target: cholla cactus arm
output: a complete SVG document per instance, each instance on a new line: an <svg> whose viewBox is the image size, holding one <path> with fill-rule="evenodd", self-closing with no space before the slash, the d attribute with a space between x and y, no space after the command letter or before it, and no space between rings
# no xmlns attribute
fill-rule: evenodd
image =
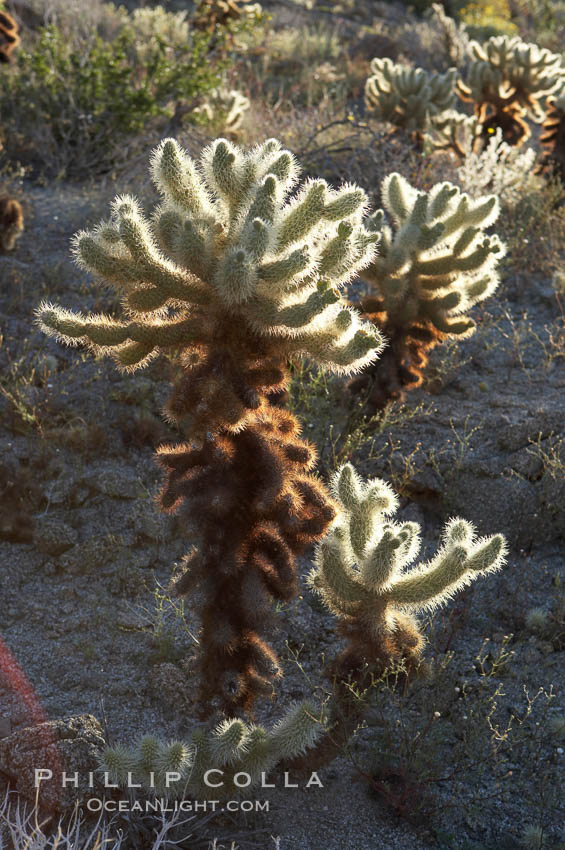
<svg viewBox="0 0 565 850"><path fill-rule="evenodd" d="M466 313L471 307L494 292L499 282L497 266L506 249L496 235L488 235L483 231L498 218L499 206L496 196L482 196L472 199L450 183L437 184L428 192L418 191L396 172L384 179L381 189L384 210L374 215L382 232L379 254L361 274L371 285L372 293L360 302L364 312L391 341L377 367L350 384L353 390L369 390L368 404L376 408L382 407L392 398L401 397L403 390L422 384L422 370L427 363L427 352L448 336L465 337L473 332L476 323ZM387 224L387 215L394 225Z"/></svg>
<svg viewBox="0 0 565 850"><path fill-rule="evenodd" d="M113 284L122 296L125 316L121 321L102 315L82 316L49 304L40 305L37 318L44 331L69 344L84 343L97 353L112 355L125 370L140 368L162 351L180 355L183 372L168 403L167 414L185 433L187 442L179 447L161 447L157 457L168 473L160 498L163 509L182 511L197 546L185 560L185 572L174 586L177 593L202 590L202 700L208 704L220 691L226 707L250 709L257 695L270 693L279 669L276 656L260 636L273 598L288 601L296 592L295 556L321 536L334 516L334 504L320 483L310 473L316 458L314 447L300 438L298 421L289 413L272 407L269 395L288 386L288 358L307 355L325 369L350 375L375 359L383 344L380 332L345 303L342 286L373 260L378 233L365 225L366 193L349 184L335 191L322 180L310 180L291 198L299 173L293 155L273 139L246 151L221 138L208 146L197 163L172 139L165 139L152 154L151 172L162 201L149 219L133 197L119 197L113 205L111 219L74 238L78 264Z"/></svg>
<svg viewBox="0 0 565 850"><path fill-rule="evenodd" d="M395 63L388 58L374 58L371 63L371 76L367 79L365 87L365 101L367 110L380 120L385 120L407 130L421 132L431 118L452 107L455 96L455 87L456 69L451 69L444 74L429 73L420 68L411 68Z"/></svg>
<svg viewBox="0 0 565 850"><path fill-rule="evenodd" d="M334 689L329 708L328 731L307 754L307 759L293 759L289 767L317 767L334 758L364 719L363 691L389 671L403 672L407 680L416 674L425 641L415 614L444 605L456 591L482 575L499 570L505 561L506 543L501 535L477 540L474 527L463 519L452 519L445 526L439 552L430 562L411 566L420 549L420 527L412 522L400 524L392 520L398 505L396 497L388 484L378 479L363 482L349 463L334 473L331 490L339 504L339 513L324 539L317 544L314 567L308 578L309 584L338 619L339 629L346 641L346 646L333 665Z"/></svg>
<svg viewBox="0 0 565 850"><path fill-rule="evenodd" d="M250 784L246 789L260 781L262 772L266 774L282 760L303 756L314 746L324 730L320 710L306 701L290 708L284 717L268 729L262 726L249 725L240 719L225 720L212 730L199 729L194 732L188 744L178 741L166 744L152 737L144 738L132 747L107 748L103 753L100 767L115 782L124 785L130 780L157 794L173 798L189 794L204 798L210 794L213 785L215 793L222 797L236 795L239 789L233 782L236 773L249 773ZM208 771L214 771L207 779Z"/></svg>
<svg viewBox="0 0 565 850"><path fill-rule="evenodd" d="M332 489L340 503L340 513L325 539L318 544L314 571L310 574L309 582L324 598L333 600L332 611L339 607L349 625L348 634L358 623L360 630L367 629L365 650L370 663L370 644L385 640L386 632L394 632L395 615L398 608L417 612L435 608L445 603L456 590L476 579L479 575L499 570L504 563L506 551L505 539L500 535L477 540L473 524L460 519L451 519L444 528L441 551L428 563L405 570L416 556L419 548L419 529L416 523L398 524L387 518L396 511L397 503L394 495L386 483L377 479L362 484L355 502L350 497L351 482L356 473L349 463L335 472Z"/></svg>

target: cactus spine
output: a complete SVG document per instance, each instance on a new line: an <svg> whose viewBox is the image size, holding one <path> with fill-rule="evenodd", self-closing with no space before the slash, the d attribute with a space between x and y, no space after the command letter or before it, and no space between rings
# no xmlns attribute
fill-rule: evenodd
<svg viewBox="0 0 565 850"><path fill-rule="evenodd" d="M497 263L506 251L497 236L487 236L483 230L496 220L500 208L494 195L472 199L448 182L437 184L428 192L417 191L400 175L395 173L384 179L381 189L384 210L376 211L367 225L382 231L378 257L361 274L374 291L360 302L364 312L389 339L389 343L377 365L350 383L350 390L364 392L370 409L379 410L391 399L402 397L404 391L420 385L430 350L448 337L464 338L473 332L476 323L465 314L474 304L490 295L498 285ZM386 214L393 220L394 228L387 223Z"/></svg>
<svg viewBox="0 0 565 850"><path fill-rule="evenodd" d="M197 545L184 562L185 572L174 586L178 594L201 590L201 697L207 706L219 691L225 708L250 710L257 695L269 692L279 667L275 654L260 636L273 599L288 601L296 592L295 556L321 535L334 515L333 503L318 480L309 473L316 460L314 447L300 438L297 419L269 404L269 393L287 387L287 359L306 354L322 367L348 375L374 360L383 343L379 332L345 304L339 288L372 260L377 235L364 227L365 192L352 185L333 192L323 180L309 180L292 200L287 200L299 172L293 156L272 139L246 152L222 138L206 148L196 164L172 138L161 143L152 156L152 176L164 200L148 220L133 197L117 197L110 219L74 238L78 264L114 285L123 296L126 318L120 321L103 315L84 316L44 303L38 310L38 322L45 332L69 344L85 343L93 352L111 355L126 372L141 368L160 352L179 352L184 372L172 393L167 412L186 434L186 444L160 447L157 458L168 474L159 500L164 510L180 510Z"/></svg>

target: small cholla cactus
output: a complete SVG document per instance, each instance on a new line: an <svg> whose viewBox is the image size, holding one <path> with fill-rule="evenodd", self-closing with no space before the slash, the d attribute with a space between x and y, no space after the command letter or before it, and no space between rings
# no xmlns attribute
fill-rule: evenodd
<svg viewBox="0 0 565 850"><path fill-rule="evenodd" d="M528 610L525 617L525 624L528 630L539 635L544 635L550 630L551 624L551 617L549 613L546 609L540 607L536 607Z"/></svg>
<svg viewBox="0 0 565 850"><path fill-rule="evenodd" d="M135 53L136 61L145 66L151 64L161 52L163 43L171 50L170 57L174 62L174 52L170 48L183 47L190 42L190 25L188 21L186 12L174 12L166 11L161 5L154 8L147 7L134 9L130 16L130 24L135 34Z"/></svg>
<svg viewBox="0 0 565 850"><path fill-rule="evenodd" d="M174 587L179 595L200 589L202 698L207 705L220 694L226 708L250 710L257 695L272 691L271 679L279 673L276 655L260 636L273 599L289 601L296 592L295 556L322 535L335 514L333 503L317 478L309 474L316 460L314 447L299 437L299 423L289 412L271 406L268 395L289 385L288 359L306 354L322 368L346 374L358 371L374 360L383 344L380 332L345 304L340 287L372 260L377 235L363 226L367 198L361 189L347 185L335 192L322 180L309 180L292 200L288 200L299 170L293 156L272 139L246 152L222 138L208 147L197 164L170 138L153 152L152 175L164 201L147 220L134 197L117 197L110 219L74 238L78 264L114 285L123 297L127 317L120 321L104 315L85 316L43 303L37 313L43 331L69 344L85 343L93 352L113 356L126 372L140 368L161 352L179 353L183 371L168 405L168 415L186 435L186 444L159 447L158 459L168 474L159 501L166 511L181 511L196 546L184 561L185 571Z"/></svg>
<svg viewBox="0 0 565 850"><path fill-rule="evenodd" d="M445 51L450 61L458 68L462 66L465 62L469 46L469 39L467 35L465 25L458 24L454 19L447 14L442 3L431 3L431 20L436 26L439 29Z"/></svg>
<svg viewBox="0 0 565 850"><path fill-rule="evenodd" d="M217 119L221 120L225 131L234 134L239 130L245 114L251 105L249 99L238 90L222 88L217 88L208 93L205 102L194 110L194 113L204 115L211 122Z"/></svg>
<svg viewBox="0 0 565 850"><path fill-rule="evenodd" d="M348 638L348 645L338 660L342 673L358 669L367 662L374 668L384 668L396 662L404 663L409 676L417 665L423 645L423 638L414 614L435 609L445 604L457 590L469 584L481 575L499 570L504 562L506 550L505 539L500 535L478 540L472 524L459 518L450 520L445 527L439 552L430 562L406 569L417 557L420 546L420 528L415 522L396 523L391 518L398 509L397 497L388 484L378 479L363 482L351 464L345 464L332 478L332 492L341 509L330 530L317 548L314 568L308 582L318 592L329 609L338 616L343 634Z"/></svg>
<svg viewBox="0 0 565 850"><path fill-rule="evenodd" d="M414 676L420 663L424 639L415 615L441 607L459 590L483 575L499 570L505 562L506 544L502 535L477 539L473 524L459 518L449 520L444 529L438 553L428 562L412 566L420 547L420 527L414 522L396 523L393 518L398 506L397 499L390 486L380 479L362 481L351 464L345 464L334 474L331 491L339 505L339 513L326 536L317 546L314 568L308 579L310 585L322 598L325 604L338 618L339 629L346 641L346 646L333 665L333 674L336 680L333 702L330 709L330 730L321 739L314 753L310 753L308 764L321 763L335 755L335 745L344 742L361 719L362 701L349 699L353 685L362 688L388 671L402 672L407 679Z"/></svg>
<svg viewBox="0 0 565 850"><path fill-rule="evenodd" d="M384 208L373 215L369 226L382 231L378 256L361 274L375 291L360 301L364 312L388 338L389 343L378 363L349 384L350 391L364 393L369 407L375 410L382 409L390 399L401 398L405 390L421 385L430 350L448 337L464 338L473 332L476 323L465 314L474 304L490 295L498 285L497 263L506 251L497 236L487 236L484 230L498 218L499 204L495 196L485 196L473 200L449 182L438 184L428 192L417 191L400 174L391 174L383 182L381 191ZM385 211L392 218L393 228L386 222Z"/></svg>
<svg viewBox="0 0 565 850"><path fill-rule="evenodd" d="M548 107L546 116L542 126L542 133L539 140L544 150L541 166L544 169L551 165L565 181L565 85L553 96L548 99Z"/></svg>
<svg viewBox="0 0 565 850"><path fill-rule="evenodd" d="M425 146L429 151L450 150L454 152L460 160L464 160L468 154L477 152L480 148L483 140L481 124L476 116L470 116L453 109L449 109L432 118L428 125L425 137Z"/></svg>
<svg viewBox="0 0 565 850"><path fill-rule="evenodd" d="M192 26L196 29L209 33L214 37L217 33L221 29L226 29L230 31L232 27L240 22L258 20L262 12L262 8L259 3L253 3L248 0L201 0L196 7L194 16L191 20ZM211 47L216 45L213 37Z"/></svg>
<svg viewBox="0 0 565 850"><path fill-rule="evenodd" d="M421 135L430 119L448 109L453 105L455 94L454 89L456 70L452 68L444 74L430 73L420 68L411 68L395 63L388 58L374 58L371 63L371 76L367 79L365 87L365 100L367 111L380 120L388 121L396 126Z"/></svg>
<svg viewBox="0 0 565 850"><path fill-rule="evenodd" d="M0 251L5 252L13 250L16 242L22 234L24 227L24 220L23 211L20 203L16 200L5 196L0 198Z"/></svg>
<svg viewBox="0 0 565 850"><path fill-rule="evenodd" d="M4 11L0 10L0 63L9 63L13 61L13 53L20 43L19 28L16 22L11 15Z"/></svg>
<svg viewBox="0 0 565 850"><path fill-rule="evenodd" d="M565 70L560 56L534 44L524 42L518 37L499 36L490 38L484 45L472 40L469 46L471 60L466 81L457 81L457 91L462 100L473 103L478 118L486 134L500 126L507 142L511 144L520 144L531 134L524 118L528 117L537 122L543 121L544 111L540 102L561 86Z"/></svg>
<svg viewBox="0 0 565 850"><path fill-rule="evenodd" d="M323 731L319 710L309 703L302 703L290 709L283 718L270 729L255 725L249 725L240 719L225 720L210 732L203 729L194 732L188 745L177 740L167 745L148 735L131 748L120 747L106 748L102 755L101 769L106 772L111 780L120 784L132 783L141 785L144 789L172 799L188 794L198 798L205 798L212 792L220 798L236 794L244 787L246 792L281 761L306 756Z"/></svg>

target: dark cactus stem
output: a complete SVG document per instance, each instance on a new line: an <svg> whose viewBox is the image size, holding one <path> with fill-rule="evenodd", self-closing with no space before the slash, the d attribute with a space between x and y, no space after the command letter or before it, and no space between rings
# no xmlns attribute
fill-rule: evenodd
<svg viewBox="0 0 565 850"><path fill-rule="evenodd" d="M531 131L523 116L523 111L516 105L503 109L495 109L486 103L479 113L479 119L482 129L482 137L487 140L491 138L497 129L501 129L503 139L506 143L519 148L531 135Z"/></svg>
<svg viewBox="0 0 565 850"><path fill-rule="evenodd" d="M14 61L13 52L19 45L21 40L19 34L19 29L15 20L6 12L0 10L0 63L9 63Z"/></svg>
<svg viewBox="0 0 565 850"><path fill-rule="evenodd" d="M389 677L405 687L416 677L425 674L427 668L421 657L424 641L417 624L413 618L396 614L394 627L390 628L384 624L385 605L380 613L374 611L376 619L382 619L383 627L378 636L370 634L365 624L353 619L340 622L338 630L347 641L347 645L328 671L333 684L327 731L307 754L290 760L283 765L286 771L312 771L327 765L340 755L365 718L367 706L366 694L377 682Z"/></svg>
<svg viewBox="0 0 565 850"><path fill-rule="evenodd" d="M373 413L381 412L392 400L404 400L406 392L421 385L431 350L447 337L428 322L422 322L404 327L398 327L389 322L380 300L369 296L361 304L364 316L373 322L383 333L387 340L387 345L377 362L366 368L362 374L347 383L348 391L353 395L362 395L367 409Z"/></svg>
<svg viewBox="0 0 565 850"><path fill-rule="evenodd" d="M161 448L157 459L169 471L159 502L165 511L178 511L189 525L197 547L185 560L186 572L176 581L175 590L179 596L199 590L202 627L200 663L202 701L206 712L219 691L225 710L251 712L255 698L272 692L272 681L279 673L278 658L262 637L274 601L289 602L297 592L295 557L323 535L335 515L335 507L320 482L308 473L317 459L314 447L300 437L298 421L288 412L270 405L266 390L257 393L256 386L271 382L275 389L284 389L284 359L280 368L269 361L238 372L226 352L214 351L192 370L188 370L174 392L170 406L176 418L182 421L182 408L192 411L194 392L212 373L225 379L206 403L219 416L227 388L235 390L234 399L246 407L247 425L241 430L223 427L217 434L208 436L201 448L188 445Z"/></svg>
<svg viewBox="0 0 565 850"><path fill-rule="evenodd" d="M545 171L552 167L555 172L560 176L562 180L565 180L565 111L556 108L555 104L551 104L542 127L542 133L539 140L544 151L540 170Z"/></svg>

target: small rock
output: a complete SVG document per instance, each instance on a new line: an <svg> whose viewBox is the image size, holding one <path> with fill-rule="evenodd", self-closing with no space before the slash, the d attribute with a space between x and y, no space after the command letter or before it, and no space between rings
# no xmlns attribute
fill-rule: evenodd
<svg viewBox="0 0 565 850"><path fill-rule="evenodd" d="M70 526L56 517L44 517L36 520L33 541L37 549L44 554L53 556L60 555L70 549L76 544L78 539L76 531Z"/></svg>
<svg viewBox="0 0 565 850"><path fill-rule="evenodd" d="M22 729L0 740L0 768L12 779L14 789L32 803L36 800L36 770L51 770L52 777L39 782L39 805L48 811L59 812L103 791L97 771L99 759L105 746L103 729L93 715L76 715L68 718L50 721ZM68 778L78 773L78 787L68 784L63 788L63 770ZM89 772L93 772L93 788L89 787Z"/></svg>

